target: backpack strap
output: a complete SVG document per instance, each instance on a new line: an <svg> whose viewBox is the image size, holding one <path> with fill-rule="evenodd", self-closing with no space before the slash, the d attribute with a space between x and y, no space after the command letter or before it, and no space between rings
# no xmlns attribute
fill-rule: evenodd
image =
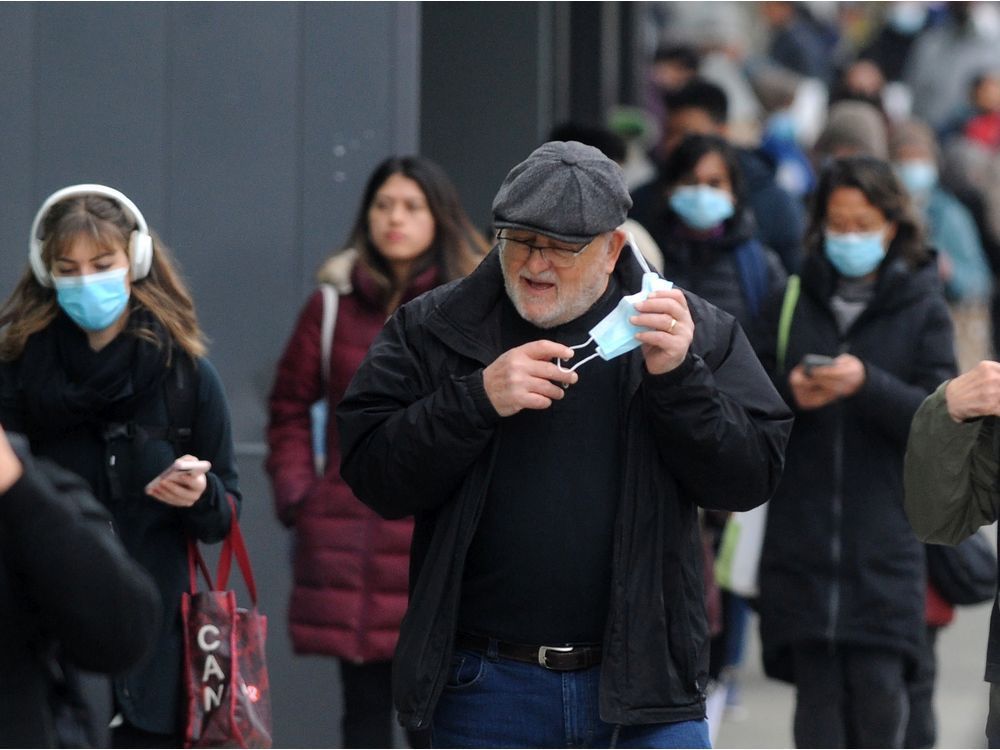
<svg viewBox="0 0 1000 750"><path fill-rule="evenodd" d="M176 457L190 452L197 401L198 384L197 367L195 361L185 353L178 353L171 368L163 382L163 391L167 417L167 425L147 425L134 422L108 422L103 425L101 435L105 445L105 473L108 479L111 498L116 502L124 499L124 481L114 456L114 444L120 441L129 441L140 447L149 439L167 440L173 447Z"/></svg>
<svg viewBox="0 0 1000 750"><path fill-rule="evenodd" d="M164 392L168 423L162 434L173 446L177 457L190 452L197 404L198 380L196 363L185 353L178 353L170 373L164 382Z"/></svg>
<svg viewBox="0 0 1000 750"><path fill-rule="evenodd" d="M338 312L339 297L337 291L331 284L324 283L319 285L323 296L323 312L321 328L321 360L322 380L324 388L324 395L330 379L330 361L334 331Z"/></svg>
<svg viewBox="0 0 1000 750"><path fill-rule="evenodd" d="M750 240L739 245L734 252L734 257L737 267L740 283L751 317L756 317L760 310L768 291L768 270L765 254L762 246L755 240Z"/></svg>
<svg viewBox="0 0 1000 750"><path fill-rule="evenodd" d="M777 371L782 374L785 370L787 349L792 321L801 289L801 281L799 276L793 274L788 277L786 286L779 320L776 355Z"/></svg>

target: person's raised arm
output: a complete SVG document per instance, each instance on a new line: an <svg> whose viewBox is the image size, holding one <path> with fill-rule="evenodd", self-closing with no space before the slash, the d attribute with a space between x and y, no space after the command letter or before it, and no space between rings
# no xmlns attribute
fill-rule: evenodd
<svg viewBox="0 0 1000 750"><path fill-rule="evenodd" d="M0 532L4 561L23 584L26 597L38 612L45 632L59 639L74 662L85 669L111 673L121 672L139 661L155 640L160 616L160 597L151 578L126 552L114 534L108 513L93 497L83 480L47 461L31 457L26 441L12 434L10 441L0 428Z"/></svg>

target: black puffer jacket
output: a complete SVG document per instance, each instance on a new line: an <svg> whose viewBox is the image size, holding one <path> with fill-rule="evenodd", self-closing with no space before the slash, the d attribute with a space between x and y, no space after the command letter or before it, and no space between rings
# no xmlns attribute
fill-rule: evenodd
<svg viewBox="0 0 1000 750"><path fill-rule="evenodd" d="M773 389L734 318L691 294L687 298L697 328L689 357L676 371L657 376L646 374L639 349L628 354L622 488L614 534L611 606L607 623L601 679L601 717L611 723L638 724L703 718L707 667L707 638L696 506L734 510L755 507L769 496L778 478L790 425L789 412ZM490 482L499 420L484 391L483 368L501 355L500 312L504 287L496 250L467 279L438 288L398 310L374 343L337 410L343 458L342 474L359 498L387 517L416 514L410 578L411 597L394 660L394 699L404 724L410 728L428 727L444 682L452 650L464 564ZM623 289L638 290L642 271L631 255L623 253L615 272Z"/></svg>
<svg viewBox="0 0 1000 750"><path fill-rule="evenodd" d="M787 649L806 640L868 646L896 651L915 658L923 628L925 587L923 550L903 511L902 462L912 417L924 398L955 371L952 327L934 261L910 272L900 261L886 261L872 301L842 338L829 304L836 281L832 267L821 256L811 255L805 261L801 293L791 326L786 361L789 370L807 353L831 355L849 351L864 362L867 379L855 396L815 410L797 410L783 476L770 503L760 574L761 633L766 673L781 679L794 679ZM757 349L766 367L773 373L781 295L772 300L756 332ZM794 405L785 373L776 373L775 384L790 405Z"/></svg>
<svg viewBox="0 0 1000 750"><path fill-rule="evenodd" d="M763 303L785 285L787 274L778 255L761 244L755 236L753 217L746 211L723 224L723 233L716 237L696 239L667 205L656 217L656 221L646 227L664 253L663 275L680 287L694 293L733 315L747 331ZM748 272L747 266L755 267L756 273ZM741 259L746 265L741 269Z"/></svg>

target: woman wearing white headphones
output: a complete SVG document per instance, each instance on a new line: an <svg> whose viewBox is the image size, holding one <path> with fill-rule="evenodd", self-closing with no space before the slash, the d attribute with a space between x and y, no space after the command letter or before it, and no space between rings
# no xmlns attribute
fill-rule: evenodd
<svg viewBox="0 0 1000 750"><path fill-rule="evenodd" d="M229 497L240 506L228 408L217 371L204 357L205 345L190 296L164 248L152 235L138 208L120 192L100 185L75 185L56 192L44 202L30 230L29 267L0 311L0 422L8 429L26 433L36 454L48 457L88 480L96 495L112 512L116 529L129 552L154 576L163 600L164 622L148 624L160 631L154 650L139 667L114 679L113 745L120 747L179 747L182 743L180 598L188 586L187 539L215 542L226 536L231 520ZM178 457L209 461L211 470L178 474L158 482L151 482Z"/></svg>

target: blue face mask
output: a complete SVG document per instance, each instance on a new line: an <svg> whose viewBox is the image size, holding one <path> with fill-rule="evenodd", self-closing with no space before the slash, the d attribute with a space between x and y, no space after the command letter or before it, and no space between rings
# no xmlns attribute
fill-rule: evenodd
<svg viewBox="0 0 1000 750"><path fill-rule="evenodd" d="M592 341L597 344L596 352L575 364L569 371L575 370L583 364L598 356L605 360L609 360L626 353L640 346L641 342L634 335L651 329L634 325L628 318L638 314L635 304L646 299L652 291L672 289L673 283L663 279L654 272L647 272L643 274L641 291L622 298L614 310L607 315L589 331L590 337L587 342L570 348L577 349L585 347Z"/></svg>
<svg viewBox="0 0 1000 750"><path fill-rule="evenodd" d="M825 254L841 275L852 278L862 277L874 271L885 257L886 251L883 243L884 229L869 233L837 233L825 232Z"/></svg>
<svg viewBox="0 0 1000 750"><path fill-rule="evenodd" d="M934 188L938 181L938 173L935 163L928 161L908 160L894 164L895 171L906 189L913 196L925 196Z"/></svg>
<svg viewBox="0 0 1000 750"><path fill-rule="evenodd" d="M58 304L77 325L88 331L100 331L106 329L116 321L125 309L130 295L124 280L129 268L119 268L102 272L80 276L53 276L53 281L56 291Z"/></svg>
<svg viewBox="0 0 1000 750"><path fill-rule="evenodd" d="M734 214L733 199L728 192L706 185L677 187L670 196L669 203L672 208L691 229L706 230L716 227Z"/></svg>
<svg viewBox="0 0 1000 750"><path fill-rule="evenodd" d="M894 4L888 15L888 22L891 27L902 35L912 36L922 29L926 21L927 15L927 9L921 3L911 2L899 2Z"/></svg>

